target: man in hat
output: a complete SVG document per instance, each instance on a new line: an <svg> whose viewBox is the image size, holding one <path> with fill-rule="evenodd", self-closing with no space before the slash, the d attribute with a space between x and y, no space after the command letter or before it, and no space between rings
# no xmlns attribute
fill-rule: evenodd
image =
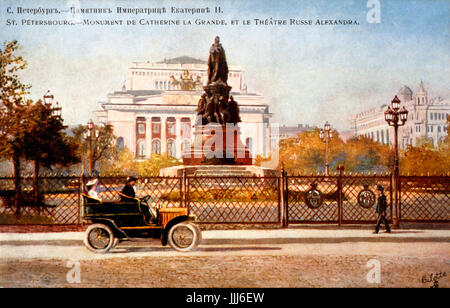
<svg viewBox="0 0 450 308"><path fill-rule="evenodd" d="M377 234L379 231L381 223L383 222L385 226L386 232L389 233L391 232L390 229L386 216L387 202L386 197L383 192L384 192L384 190L383 186L379 185L378 184L376 190L378 194L378 196L377 203L375 213L378 214L378 217L374 233Z"/></svg>
<svg viewBox="0 0 450 308"><path fill-rule="evenodd" d="M127 181L124 187L121 192L125 196L121 196L121 200L122 202L126 202L130 200L125 197L126 196L132 198L135 198L135 192L134 187L136 183L137 179L137 178L131 176L127 178Z"/></svg>

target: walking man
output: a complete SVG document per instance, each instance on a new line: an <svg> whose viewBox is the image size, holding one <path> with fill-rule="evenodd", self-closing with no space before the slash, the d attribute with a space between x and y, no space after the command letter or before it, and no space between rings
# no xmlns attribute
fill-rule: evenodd
<svg viewBox="0 0 450 308"><path fill-rule="evenodd" d="M383 222L385 226L386 232L389 233L391 232L390 229L386 216L387 202L386 197L383 192L384 192L384 190L383 186L379 185L378 184L376 190L378 194L378 196L377 203L375 213L378 214L378 217L374 233L377 234L379 231L381 223Z"/></svg>

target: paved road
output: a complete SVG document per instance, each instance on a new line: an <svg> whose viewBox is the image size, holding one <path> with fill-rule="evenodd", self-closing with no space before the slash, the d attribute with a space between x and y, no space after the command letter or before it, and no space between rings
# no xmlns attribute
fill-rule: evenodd
<svg viewBox="0 0 450 308"><path fill-rule="evenodd" d="M291 228L272 230L211 230L203 232L203 241L196 251L185 253L176 252L168 247L162 247L158 241L124 243L106 255L89 252L82 244L83 232L45 233L0 233L0 286L11 287L185 287L193 288L234 287L430 287L433 282L423 282L424 277L440 272L450 274L450 230L430 230L408 229L396 230L391 234L373 234L370 229L304 228ZM380 279L377 283L366 280L373 258L379 263ZM79 264L80 280L75 283L67 278L72 271L74 264ZM450 287L450 280L447 276L439 279L439 287Z"/></svg>
<svg viewBox="0 0 450 308"><path fill-rule="evenodd" d="M163 247L158 240L151 240L143 242L126 242L122 243L108 254L97 254L89 251L84 247L82 242L84 234L80 232L40 233L0 233L0 259L59 259L94 260L127 257L187 256L219 256L223 255L234 256L287 255L364 255L434 257L450 258L450 230L420 230L416 229L402 230L394 230L391 234L381 233L377 235L372 234L372 230L356 228L352 229L318 229L290 228L271 230L210 230L202 232L203 240L200 246L194 252L182 253L172 250L169 246Z"/></svg>

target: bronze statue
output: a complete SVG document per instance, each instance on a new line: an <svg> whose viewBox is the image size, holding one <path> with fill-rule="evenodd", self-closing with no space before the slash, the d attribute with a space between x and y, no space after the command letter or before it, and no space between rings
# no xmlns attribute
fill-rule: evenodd
<svg viewBox="0 0 450 308"><path fill-rule="evenodd" d="M231 97L229 95L231 88L227 83L228 75L228 68L224 50L221 44L218 36L217 36L214 43L211 47L208 62L208 83L204 88L205 92L201 97L198 103L197 114L201 116L201 125L205 125L211 123L215 123L222 124L231 123L235 124L240 122L239 109L237 102Z"/></svg>
<svg viewBox="0 0 450 308"><path fill-rule="evenodd" d="M210 52L208 60L208 85L217 82L221 81L227 85L228 73L228 68L226 60L225 52L220 41L220 37L216 36L215 40L210 49Z"/></svg>

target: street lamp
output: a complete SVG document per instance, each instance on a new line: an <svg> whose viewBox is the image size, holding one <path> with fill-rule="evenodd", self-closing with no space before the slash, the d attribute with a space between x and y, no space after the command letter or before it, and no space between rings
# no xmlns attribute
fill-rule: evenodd
<svg viewBox="0 0 450 308"><path fill-rule="evenodd" d="M324 126L324 128L319 131L319 136L322 141L325 142L326 146L326 153L325 157L326 163L325 162L326 170L326 174L328 177L329 173L329 164L328 160L329 152L329 142L331 141L332 137L332 132L330 124L327 121Z"/></svg>
<svg viewBox="0 0 450 308"><path fill-rule="evenodd" d="M45 106L48 108L52 105L54 97L50 92L50 91L49 89L43 97Z"/></svg>
<svg viewBox="0 0 450 308"><path fill-rule="evenodd" d="M400 110L400 104L401 102L396 95L391 102L391 107L388 107L384 113L385 120L388 124L390 126L394 127L394 194L395 208L393 220L394 226L397 227L399 223L398 218L399 208L398 210L399 190L399 164L398 141L398 127L405 125L407 120L408 112L404 106Z"/></svg>
<svg viewBox="0 0 450 308"><path fill-rule="evenodd" d="M92 118L87 124L87 128L88 130L85 134L85 139L88 143L89 147L89 174L92 174L92 170L94 169L94 160L93 158L94 154L93 145L93 141L97 142L100 134L99 130L95 128Z"/></svg>

